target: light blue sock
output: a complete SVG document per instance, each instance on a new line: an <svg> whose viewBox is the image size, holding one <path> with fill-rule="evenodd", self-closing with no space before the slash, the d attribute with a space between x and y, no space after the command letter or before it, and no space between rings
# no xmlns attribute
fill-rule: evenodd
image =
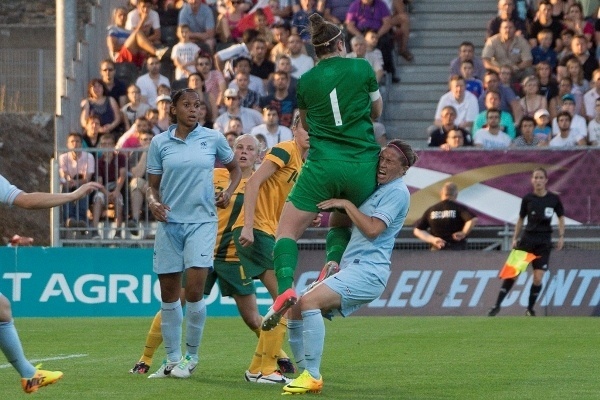
<svg viewBox="0 0 600 400"><path fill-rule="evenodd" d="M303 323L304 327L303 332L303 338L305 353L306 369L314 379L319 379L321 375L319 370L321 362L323 351L325 335L325 326L323 318L319 309L302 311Z"/></svg>
<svg viewBox="0 0 600 400"><path fill-rule="evenodd" d="M187 302L186 307L186 355L189 355L194 361L198 362L198 352L203 333L207 313L206 312L206 304L204 299L197 302Z"/></svg>
<svg viewBox="0 0 600 400"><path fill-rule="evenodd" d="M13 320L9 322L0 322L0 348L7 359L24 379L33 377L36 371L35 367L27 360L24 354L20 340L16 329Z"/></svg>
<svg viewBox="0 0 600 400"><path fill-rule="evenodd" d="M294 320L288 319L288 341L293 354L296 365L300 373L304 371L306 367L304 346L303 337L303 320Z"/></svg>
<svg viewBox="0 0 600 400"><path fill-rule="evenodd" d="M169 303L161 302L161 312L162 316L161 329L168 362L179 362L182 357L181 346L183 315L180 299L175 302Z"/></svg>

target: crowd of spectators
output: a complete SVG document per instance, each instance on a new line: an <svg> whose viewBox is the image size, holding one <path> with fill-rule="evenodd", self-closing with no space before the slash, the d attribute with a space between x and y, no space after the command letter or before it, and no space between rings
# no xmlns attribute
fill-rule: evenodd
<svg viewBox="0 0 600 400"><path fill-rule="evenodd" d="M582 4L574 0L498 0L498 13L489 19L484 45L480 54L476 54L474 43L478 38L470 38L459 45L458 56L450 62L449 91L440 97L434 118L434 124L428 128L429 146L448 150L471 145L490 149L533 146L563 147L597 145L600 138L600 10L595 10L593 14L585 17Z"/></svg>

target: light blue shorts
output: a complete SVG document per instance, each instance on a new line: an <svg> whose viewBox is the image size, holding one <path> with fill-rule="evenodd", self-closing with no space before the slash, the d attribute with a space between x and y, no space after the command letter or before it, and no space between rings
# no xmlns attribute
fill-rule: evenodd
<svg viewBox="0 0 600 400"><path fill-rule="evenodd" d="M369 303L376 299L382 294L384 290L390 275L389 269L375 268L371 265L351 264L343 269L339 272L323 281L327 286L341 296L341 306L337 311L344 317L348 316L364 305Z"/></svg>
<svg viewBox="0 0 600 400"><path fill-rule="evenodd" d="M181 272L190 267L213 268L213 253L216 242L217 226L217 221L213 222L201 223L196 224L190 223L159 223L156 234L154 247L153 260L153 271L158 274L163 274Z"/></svg>

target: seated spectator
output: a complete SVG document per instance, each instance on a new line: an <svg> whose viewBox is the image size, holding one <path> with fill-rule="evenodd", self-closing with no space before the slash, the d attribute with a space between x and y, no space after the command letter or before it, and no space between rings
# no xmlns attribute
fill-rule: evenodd
<svg viewBox="0 0 600 400"><path fill-rule="evenodd" d="M592 84L592 88L586 92L583 98L584 103L585 115L589 121L596 117L596 101L600 96L600 68L593 72L591 84Z"/></svg>
<svg viewBox="0 0 600 400"><path fill-rule="evenodd" d="M391 22L390 10L382 0L354 0L349 7L345 22L347 31L354 36L363 36L367 30L373 30L377 32L379 38L378 47L382 51L385 71L391 74L393 83L397 83L401 80L396 76L396 71L392 54L393 50L393 42L390 34Z"/></svg>
<svg viewBox="0 0 600 400"><path fill-rule="evenodd" d="M236 59L233 65L234 67L234 77L238 72L242 72L248 74L249 78L249 82L248 89L254 91L258 93L262 96L266 95L265 87L262 79L255 75L251 74L251 61L247 58L241 57ZM228 88L233 89L238 89L235 79L234 79L229 83Z"/></svg>
<svg viewBox="0 0 600 400"><path fill-rule="evenodd" d="M88 148L92 149L98 147L101 135L100 130L101 125L99 116L95 115L90 115L87 119L84 129L83 142L82 148Z"/></svg>
<svg viewBox="0 0 600 400"><path fill-rule="evenodd" d="M594 146L598 146L600 143L600 97L595 100L595 115L593 119L589 121L588 128L588 138L590 145Z"/></svg>
<svg viewBox="0 0 600 400"><path fill-rule="evenodd" d="M239 97L237 89L228 88L224 94L224 102L227 110L223 113L215 120L213 128L223 133L225 133L228 122L233 117L239 117L242 122L244 129L249 132L253 127L262 124L262 115L257 111L249 108L241 107L239 104Z"/></svg>
<svg viewBox="0 0 600 400"><path fill-rule="evenodd" d="M169 85L162 83L158 85L157 90L157 95L160 96L169 96L169 98L172 91L170 85Z"/></svg>
<svg viewBox="0 0 600 400"><path fill-rule="evenodd" d="M461 75L461 66L464 61L471 61L473 64L473 76L479 79L483 79L486 71L482 59L474 54L475 50L474 46L472 42L465 41L460 44L459 49L458 57L453 59L450 64L450 75Z"/></svg>
<svg viewBox="0 0 600 400"><path fill-rule="evenodd" d="M516 34L526 39L527 37L527 30L525 21L519 17L517 13L516 14L513 0L498 0L498 15L490 20L487 25L486 40L501 32L501 24L505 21L509 21L513 24Z"/></svg>
<svg viewBox="0 0 600 400"><path fill-rule="evenodd" d="M595 32L594 25L590 22L586 20L583 12L583 8L581 3L577 2L573 2L568 9L568 13L564 16L563 23L565 27L574 31L576 35L581 35L585 37L588 42L592 42Z"/></svg>
<svg viewBox="0 0 600 400"><path fill-rule="evenodd" d="M500 95L501 103L499 108L503 111L512 114L513 119L521 119L521 109L518 98L511 88L503 85L500 82L499 74L496 72L491 70L486 72L483 82L484 87L484 91L478 100L479 109L482 111L486 109L486 104L485 100L487 91L497 91Z"/></svg>
<svg viewBox="0 0 600 400"><path fill-rule="evenodd" d="M549 29L544 29L538 33L537 38L537 45L533 47L531 51L533 59L532 63L535 66L543 61L547 62L551 67L552 70L555 70L558 64L558 60L556 52L551 48L552 42L552 33Z"/></svg>
<svg viewBox="0 0 600 400"><path fill-rule="evenodd" d="M250 49L251 60L249 73L262 79L263 83L263 92L271 73L275 72L275 64L268 60L267 55L267 45L263 38L258 37L253 40Z"/></svg>
<svg viewBox="0 0 600 400"><path fill-rule="evenodd" d="M533 131L534 136L539 136L541 140L543 140L547 143L551 140L552 136L552 129L550 125L550 115L548 111L543 109L537 111L534 115L534 120L536 125Z"/></svg>
<svg viewBox="0 0 600 400"><path fill-rule="evenodd" d="M549 143L550 147L563 147L585 146L587 143L586 136L583 136L578 132L571 129L571 125L572 115L567 111L562 111L558 113L557 120L557 124L559 131L557 135L553 137Z"/></svg>
<svg viewBox="0 0 600 400"><path fill-rule="evenodd" d="M231 149L232 148L233 150L235 142L235 141L239 136L240 135L233 131L229 131L225 133L225 137Z"/></svg>
<svg viewBox="0 0 600 400"><path fill-rule="evenodd" d="M539 85L539 89L538 93L544 96L549 104L551 99L558 94L558 83L554 77L552 73L552 68L549 63L545 61L542 61L535 66L535 75L538 79Z"/></svg>
<svg viewBox="0 0 600 400"><path fill-rule="evenodd" d="M228 133L232 132L236 134L236 136L241 136L239 135L245 134L245 132L242 121L239 117L231 117L228 122L225 131Z"/></svg>
<svg viewBox="0 0 600 400"><path fill-rule="evenodd" d="M300 36L296 34L291 34L288 39L288 56L290 59L292 66L292 71L291 76L296 79L300 78L302 74L313 68L314 64L314 60L310 57L303 53L304 44Z"/></svg>
<svg viewBox="0 0 600 400"><path fill-rule="evenodd" d="M367 60L373 69L375 73L378 82L381 82L384 75L383 66L379 62L378 58L367 59L367 47L365 38L356 36L351 39L352 52L346 54L346 58L362 58Z"/></svg>
<svg viewBox="0 0 600 400"><path fill-rule="evenodd" d="M571 78L565 77L560 79L559 86L559 90L557 95L551 99L549 106L549 112L552 119L556 118L558 112L562 110L563 97L568 94L572 95L575 100L575 113L580 115L583 111L583 98L582 94L578 91L573 89Z"/></svg>
<svg viewBox="0 0 600 400"><path fill-rule="evenodd" d="M562 97L562 104L561 111L567 111L571 116L569 127L570 131L577 137L587 137L587 123L584 117L575 113L576 107L576 103L575 97L571 94L567 94ZM558 123L558 114L556 119L555 117L552 122L552 129L553 135L557 135L560 131L560 127Z"/></svg>
<svg viewBox="0 0 600 400"><path fill-rule="evenodd" d="M139 19L138 23L131 28L126 28L127 10L122 7L117 7L113 12L113 18L112 25L107 28L107 45L110 57L115 63L123 63L127 62L135 64L140 69L143 65L147 55L156 55L160 60L169 48L157 46L146 36L144 26L148 20L148 16ZM149 11L145 7L144 11Z"/></svg>
<svg viewBox="0 0 600 400"><path fill-rule="evenodd" d="M474 78L473 73L474 68L473 67L473 62L469 60L462 62L461 69L461 74L465 80L466 90L470 92L477 98L483 93L483 84L481 80Z"/></svg>
<svg viewBox="0 0 600 400"><path fill-rule="evenodd" d="M485 109L479 113L473 125L473 132L476 132L484 127L487 121L487 114L486 110L494 108L495 109L500 109L501 100L499 92L494 90L488 90L485 96ZM514 119L509 112L503 111L501 109L500 122L501 130L508 134L508 136L513 140L516 136L516 132Z"/></svg>
<svg viewBox="0 0 600 400"><path fill-rule="evenodd" d="M553 35L549 47L557 53L561 51L563 47L561 36L561 33L563 29L560 19L556 19L552 17L552 3L548 0L540 0L536 17L530 26L528 38L529 37L530 46L533 48L541 44L540 38L539 34L544 31L548 31ZM534 60L534 65L536 64Z"/></svg>
<svg viewBox="0 0 600 400"><path fill-rule="evenodd" d="M240 103L241 107L251 108L256 110L260 112L260 95L256 92L248 88L250 80L248 73L243 72L239 72L236 74L235 81L237 85L238 93L240 99Z"/></svg>
<svg viewBox="0 0 600 400"><path fill-rule="evenodd" d="M179 25L177 28L177 34L179 41L172 49L171 58L175 67L175 79L178 80L188 78L191 73L195 73L196 71L195 65L197 56L200 50L199 46L191 40L190 35L191 31L188 25Z"/></svg>
<svg viewBox="0 0 600 400"><path fill-rule="evenodd" d="M203 77L200 73L195 72L190 74L187 80L187 87L196 91L205 104L208 105L208 109L207 120L213 121L218 114L219 114L216 99L210 93L206 92Z"/></svg>
<svg viewBox="0 0 600 400"><path fill-rule="evenodd" d="M170 87L170 80L165 76L160 74L160 68L161 64L158 58L154 56L151 56L146 59L147 73L140 76L136 81L136 85L140 88L141 94L141 101L145 102L152 107L157 107L156 99L158 95L158 91L157 88L161 83Z"/></svg>
<svg viewBox="0 0 600 400"><path fill-rule="evenodd" d="M111 133L118 127L121 121L121 114L117 103L113 98L106 95L107 90L103 83L100 79L91 79L88 84L88 98L81 101L81 107L80 122L82 127L86 126L89 116L94 115L98 116L101 124L99 131L100 134Z"/></svg>
<svg viewBox="0 0 600 400"><path fill-rule="evenodd" d="M209 116L209 105L205 103L205 102L201 100L199 105L198 112L198 123L203 127L212 129L213 127L213 121L212 116L210 119Z"/></svg>
<svg viewBox="0 0 600 400"><path fill-rule="evenodd" d="M414 236L431 245L431 250L467 250L467 237L470 233L477 222L477 217L466 207L456 202L458 194L458 186L452 182L447 182L442 188L440 195L442 201L427 209L421 218L417 222L413 231Z"/></svg>
<svg viewBox="0 0 600 400"><path fill-rule="evenodd" d="M115 144L115 138L111 135L103 135L100 140L100 147L103 151L101 156L98 159L98 165L95 178L97 182L104 186L94 194L92 211L93 221L93 238L100 239L99 223L103 213L107 210L109 204L114 205L115 219L117 231L114 237L116 239L122 238L122 234L121 227L123 219L123 198L121 192L126 180L127 170L127 161L125 155L119 153L114 150Z"/></svg>
<svg viewBox="0 0 600 400"><path fill-rule="evenodd" d="M127 102L127 89L124 83L119 80L115 78L115 65L113 61L109 59L105 59L100 64L100 71L101 79L105 86L107 90L106 94L114 99L120 107L124 106Z"/></svg>
<svg viewBox="0 0 600 400"><path fill-rule="evenodd" d="M134 159L130 164L130 178L129 187L131 210L131 219L128 223L128 228L132 229L132 234L138 234L139 228L139 221L141 216L143 204L147 187L147 177L146 173L147 157L147 151L153 137L152 133L145 131L147 132L140 132L139 137L140 147L143 151L134 154Z"/></svg>
<svg viewBox="0 0 600 400"><path fill-rule="evenodd" d="M522 115L525 116L533 117L538 110L545 109L548 107L546 98L538 93L539 89L539 83L537 78L533 75L523 78L522 85L524 96L520 100L520 104L522 111Z"/></svg>
<svg viewBox="0 0 600 400"><path fill-rule="evenodd" d="M178 25L187 25L190 29L190 39L206 51L213 52L215 48L215 17L211 8L201 0L187 0L180 10L178 20Z"/></svg>
<svg viewBox="0 0 600 400"><path fill-rule="evenodd" d="M486 68L499 72L502 65L510 65L513 71L513 79L520 81L523 77L533 74L531 49L527 40L522 37L515 34L515 26L511 20L501 22L499 33L491 37L487 40L482 52L482 58ZM510 53L506 51L507 47L511 49ZM512 1L510 0L500 0L503 1Z"/></svg>
<svg viewBox="0 0 600 400"><path fill-rule="evenodd" d="M543 146L547 145L547 142L539 136L534 134L535 122L533 118L529 116L524 116L521 121L519 125L519 131L521 135L514 139L511 144L511 147L528 147Z"/></svg>
<svg viewBox="0 0 600 400"><path fill-rule="evenodd" d="M125 29L132 31L137 30L143 34L154 46L159 46L161 43L161 31L160 20L157 12L152 9L152 0L138 0L137 3L136 8L128 13L125 25Z"/></svg>
<svg viewBox="0 0 600 400"><path fill-rule="evenodd" d="M263 119L264 123L257 126L251 129L250 134L254 136L261 134L265 137L268 150L280 142L294 139L293 138L292 131L288 128L279 124L279 117L277 109L273 106L268 106L263 109Z"/></svg>
<svg viewBox="0 0 600 400"><path fill-rule="evenodd" d="M323 16L326 20L338 26L343 26L346 18L349 7L354 0L319 0L317 3L317 9Z"/></svg>
<svg viewBox="0 0 600 400"><path fill-rule="evenodd" d="M308 43L310 46L310 33L307 28L309 25L309 16L316 12L315 5L315 0L300 0L299 2L300 8L294 12L291 21L291 28L292 34L298 35L301 39L303 43ZM289 41L288 44L289 47Z"/></svg>
<svg viewBox="0 0 600 400"><path fill-rule="evenodd" d="M447 105L441 110L440 119L441 126L433 125L429 127L427 132L429 137L428 142L428 147L439 147L447 142L447 137L452 130L458 130L463 138L463 143L468 146L472 146L473 143L471 134L466 130L455 125L457 115L456 110L453 106Z"/></svg>
<svg viewBox="0 0 600 400"><path fill-rule="evenodd" d="M382 148L386 146L389 140L388 141L385 125L379 122L374 122L373 125L374 135L377 142ZM327 225L323 225L321 226L325 226Z"/></svg>
<svg viewBox="0 0 600 400"><path fill-rule="evenodd" d="M243 31L238 26L238 24L245 14L248 7L242 0L226 0L225 3L226 6L224 11L218 15L216 27L216 31L217 39L222 43L239 43L242 39Z"/></svg>
<svg viewBox="0 0 600 400"><path fill-rule="evenodd" d="M84 184L90 182L95 170L95 161L93 155L85 151L81 151L82 145L82 137L77 133L70 133L67 137L66 145L69 152L60 155L58 160L59 168L59 176L61 184L61 192L65 193L74 191ZM78 227L80 228L87 227L88 196L85 196L74 202L66 203L62 208L62 216L66 227L73 228Z"/></svg>
<svg viewBox="0 0 600 400"><path fill-rule="evenodd" d="M274 23L283 22L290 19L292 15L292 2L289 0L269 0L269 7L274 17Z"/></svg>
<svg viewBox="0 0 600 400"><path fill-rule="evenodd" d="M443 95L439 100L436 111L434 124L437 126L441 126L441 111L445 106L450 105L454 107L457 112L456 123L460 127L470 131L472 127L473 123L479 112L479 108L477 98L471 93L466 91L464 78L460 76L451 76L449 82L450 91Z"/></svg>
<svg viewBox="0 0 600 400"><path fill-rule="evenodd" d="M487 114L486 127L475 132L474 137L474 146L486 149L497 149L510 147L511 139L506 133L501 130L500 123L500 110L492 108L487 110Z"/></svg>
<svg viewBox="0 0 600 400"><path fill-rule="evenodd" d="M250 48L254 39L258 37L258 31L251 29L247 29L243 35L243 43L232 45L224 49L217 52L214 57L216 68L223 73L226 80L229 81L233 79L234 69L234 63L237 59L244 58L251 59Z"/></svg>
<svg viewBox="0 0 600 400"><path fill-rule="evenodd" d="M205 53L200 53L196 59L196 71L201 74L204 80L205 91L214 98L217 106L222 105L222 95L227 87L225 80L222 73L216 69L212 69L212 60L209 54Z"/></svg>
<svg viewBox="0 0 600 400"><path fill-rule="evenodd" d="M566 65L567 75L571 79L573 86L572 92L576 91L583 96L589 89L589 80L584 79L584 75L582 67L578 59L576 58L572 58L567 61Z"/></svg>
<svg viewBox="0 0 600 400"><path fill-rule="evenodd" d="M577 58L583 70L583 78L589 82L592 78L593 73L599 66L598 60L589 53L588 40L585 35L575 35L571 42L571 50L572 54L559 59L559 64L557 68L557 75L561 77L570 76L567 69L567 62L571 59Z"/></svg>
<svg viewBox="0 0 600 400"><path fill-rule="evenodd" d="M261 38L265 40L267 46L268 54L274 46L275 41L273 33L269 25L269 19L263 8L258 8L253 11L254 30L255 29Z"/></svg>
<svg viewBox="0 0 600 400"><path fill-rule="evenodd" d="M279 118L279 123L284 126L290 128L293 118L293 114L297 107L297 101L296 96L291 96L288 89L289 85L289 77L287 73L280 71L278 71L273 74L273 80L275 88L275 93L260 98L260 107L263 109L268 106L272 106L277 110Z"/></svg>
<svg viewBox="0 0 600 400"><path fill-rule="evenodd" d="M290 57L282 54L276 62L276 72L279 71L286 72L290 78L290 82L288 90L291 96L296 96L296 88L298 80L291 75L292 69L292 65ZM267 84L266 94L269 95L274 94L275 90L274 81L274 77L272 73Z"/></svg>
<svg viewBox="0 0 600 400"><path fill-rule="evenodd" d="M126 105L122 107L121 112L122 117L126 130L129 130L134 122L139 117L145 116L146 112L151 108L148 104L141 101L141 92L139 88L134 83L127 88L127 97L129 101Z"/></svg>
<svg viewBox="0 0 600 400"><path fill-rule="evenodd" d="M136 148L140 146L139 135L144 132L149 132L154 136L152 123L144 116L139 116L131 126L131 128L122 135L117 142L115 146L115 149L119 150L123 148Z"/></svg>
<svg viewBox="0 0 600 400"><path fill-rule="evenodd" d="M163 132L160 129L158 126L157 127L159 111L155 108L150 108L145 115L146 119L150 122L152 132L155 136Z"/></svg>
<svg viewBox="0 0 600 400"><path fill-rule="evenodd" d="M288 45L288 40L291 33L291 27L287 21L282 21L275 24L272 29L275 44L271 50L269 57L270 61L276 63L280 56L289 54ZM306 51L303 44L303 53L307 52Z"/></svg>
<svg viewBox="0 0 600 400"><path fill-rule="evenodd" d="M157 103L158 117L155 126L159 129L161 133L167 130L171 124L170 113L170 109L172 102L170 96L165 95L161 95L156 98Z"/></svg>
<svg viewBox="0 0 600 400"><path fill-rule="evenodd" d="M567 58L573 54L572 49L572 39L574 38L575 34L573 30L566 28L561 31L560 37L563 44L562 50L557 53L557 57L559 62Z"/></svg>
<svg viewBox="0 0 600 400"><path fill-rule="evenodd" d="M465 145L464 136L463 131L457 128L458 129L453 129L449 131L446 138L446 142L441 145L440 149L448 151L466 146ZM469 138L471 137L469 133Z"/></svg>

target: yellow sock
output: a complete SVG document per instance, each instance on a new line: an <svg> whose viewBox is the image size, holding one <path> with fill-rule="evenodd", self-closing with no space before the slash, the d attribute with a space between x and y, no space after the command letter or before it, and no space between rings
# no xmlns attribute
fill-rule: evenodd
<svg viewBox="0 0 600 400"><path fill-rule="evenodd" d="M161 313L162 312L158 311L154 318L151 326L147 336L143 354L140 360L144 362L148 365L152 365L153 356L156 350L161 344L163 340L161 329Z"/></svg>
<svg viewBox="0 0 600 400"><path fill-rule="evenodd" d="M277 360L281 352L283 343L287 329L287 322L283 317L279 324L271 331L262 331L261 338L264 336L263 350L262 355L262 361L260 370L263 375L270 375L278 369Z"/></svg>
<svg viewBox="0 0 600 400"><path fill-rule="evenodd" d="M265 335L265 331L260 331L259 333L258 342L249 367L248 370L251 373L255 374L261 372L262 354L263 343Z"/></svg>

